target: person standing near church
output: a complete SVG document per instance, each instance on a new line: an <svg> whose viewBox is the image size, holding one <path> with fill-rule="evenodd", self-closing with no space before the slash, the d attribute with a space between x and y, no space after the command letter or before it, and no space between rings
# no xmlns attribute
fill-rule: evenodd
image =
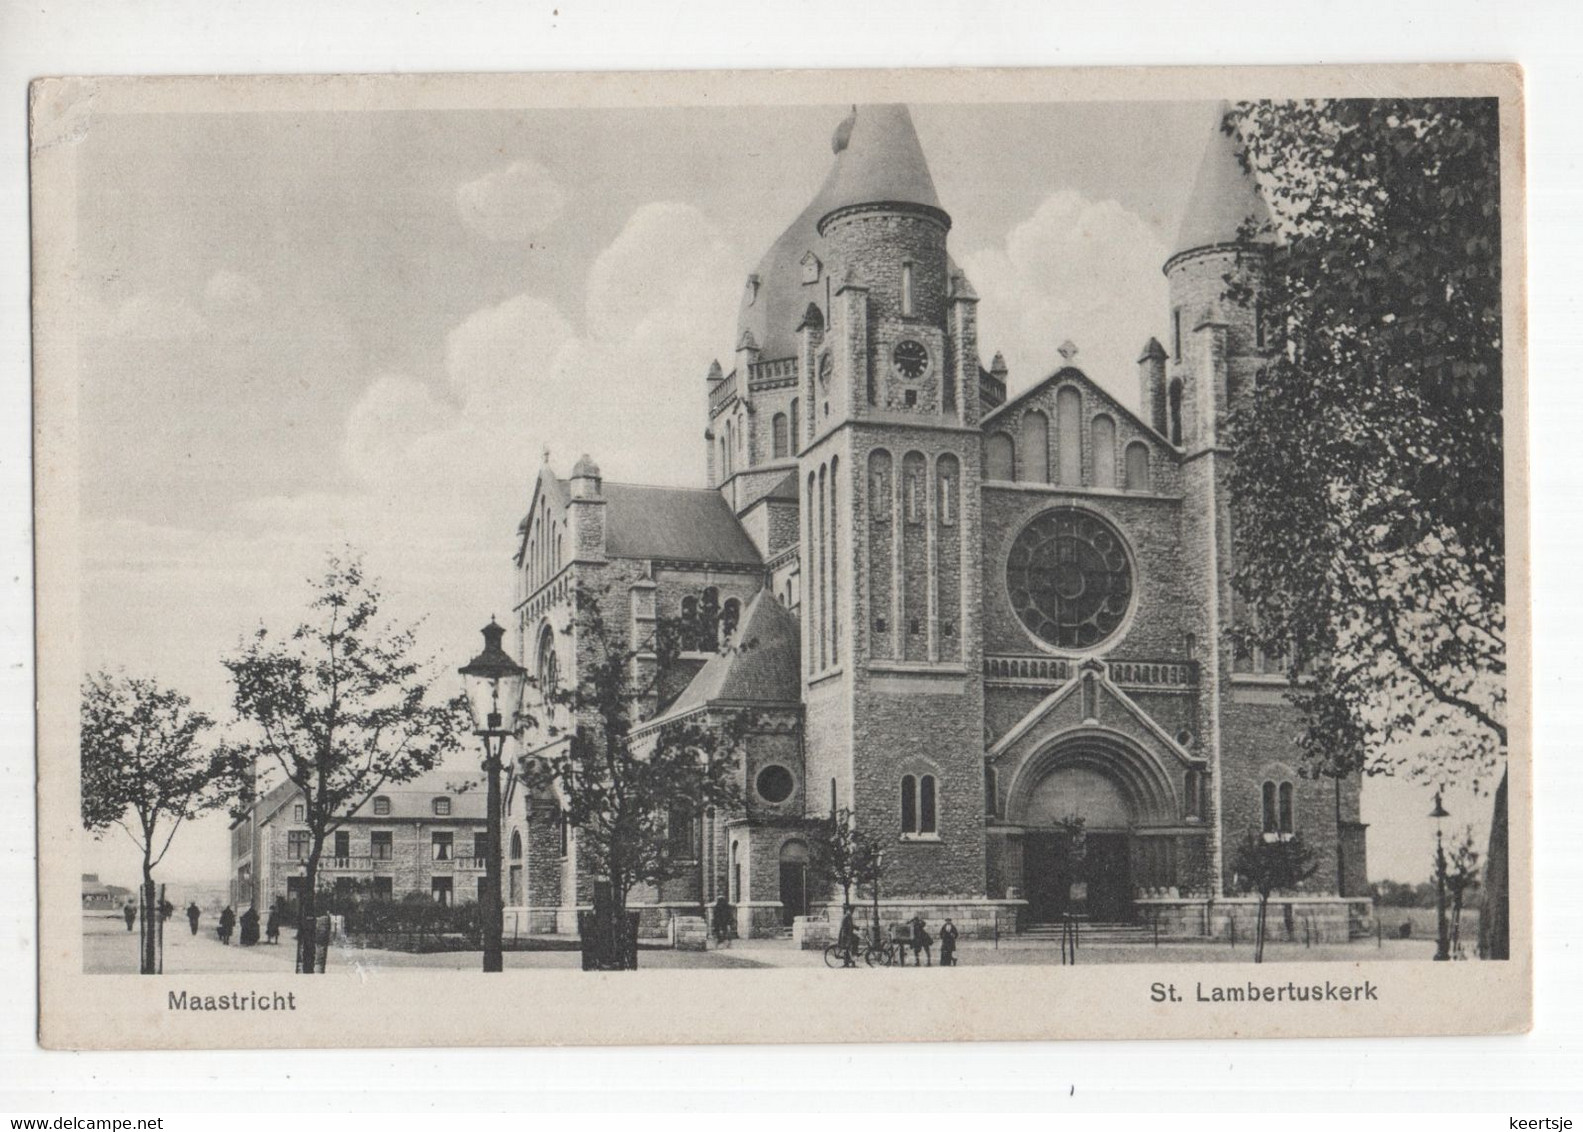
<svg viewBox="0 0 1583 1132"><path fill-rule="evenodd" d="M126 925L126 929L129 933L133 931L137 913L136 908L132 901L128 900L122 910L123 917Z"/></svg>
<svg viewBox="0 0 1583 1132"><path fill-rule="evenodd" d="M186 911L186 915L190 926L190 932L194 937L197 933L201 912L195 901L192 901Z"/></svg>
<svg viewBox="0 0 1583 1132"><path fill-rule="evenodd" d="M940 942L942 963L943 967L956 966L955 953L958 931L950 918L946 918L940 931Z"/></svg>

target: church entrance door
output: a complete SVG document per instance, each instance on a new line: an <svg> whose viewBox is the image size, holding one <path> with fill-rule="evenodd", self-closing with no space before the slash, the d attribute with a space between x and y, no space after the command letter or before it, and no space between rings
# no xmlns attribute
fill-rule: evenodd
<svg viewBox="0 0 1583 1132"><path fill-rule="evenodd" d="M783 926L791 926L795 917L807 915L807 888L808 848L802 841L789 841L782 848L779 861L779 892L781 904L781 918Z"/></svg>
<svg viewBox="0 0 1583 1132"><path fill-rule="evenodd" d="M1059 832L1029 831L1024 842L1024 879L1029 919L1036 924L1058 921L1063 913L1084 914L1096 922L1130 921L1132 913L1129 836L1124 833L1086 833L1084 859L1074 867L1068 860L1065 835Z"/></svg>

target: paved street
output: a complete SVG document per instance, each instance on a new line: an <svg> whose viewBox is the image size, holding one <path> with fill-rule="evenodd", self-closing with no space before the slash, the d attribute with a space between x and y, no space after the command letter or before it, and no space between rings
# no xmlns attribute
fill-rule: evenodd
<svg viewBox="0 0 1583 1132"><path fill-rule="evenodd" d="M175 916L165 927L165 974L208 972L290 972L293 967L292 932L284 933L280 946L226 947L216 939L212 923L202 922L198 936L192 936L184 919ZM789 940L739 940L726 949L703 952L644 949L638 961L641 969L775 968L824 968L822 952L797 950ZM1078 965L1251 962L1251 943L1164 942L1159 947L1097 944L1079 948ZM1300 944L1271 943L1266 946L1266 962L1363 961L1430 961L1435 948L1432 938L1305 947ZM379 949L334 948L329 957L329 970L429 969L442 970L477 970L481 965L480 951L417 954ZM119 917L84 916L84 970L89 973L137 973L137 933L128 933ZM1046 940L1008 939L999 943L964 942L957 951L960 966L1059 965L1059 944ZM508 951L504 958L507 969L577 969L581 959L575 950Z"/></svg>

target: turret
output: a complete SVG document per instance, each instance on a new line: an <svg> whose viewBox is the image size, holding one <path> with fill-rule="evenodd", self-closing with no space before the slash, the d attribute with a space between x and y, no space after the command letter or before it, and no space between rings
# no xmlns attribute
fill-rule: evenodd
<svg viewBox="0 0 1583 1132"><path fill-rule="evenodd" d="M1242 166L1237 139L1220 128L1228 106L1222 104L1194 185L1173 254L1164 266L1170 297L1169 363L1165 391L1165 434L1190 453L1214 446L1231 400L1249 387L1264 345L1257 327L1257 301L1245 304L1228 295L1228 281L1256 289L1269 251L1269 212L1250 173ZM1144 410L1153 412L1152 396Z"/></svg>
<svg viewBox="0 0 1583 1132"><path fill-rule="evenodd" d="M1161 435L1167 435L1168 425L1167 402L1166 365L1167 356L1164 348L1156 338L1150 337L1137 361L1138 368L1140 413Z"/></svg>

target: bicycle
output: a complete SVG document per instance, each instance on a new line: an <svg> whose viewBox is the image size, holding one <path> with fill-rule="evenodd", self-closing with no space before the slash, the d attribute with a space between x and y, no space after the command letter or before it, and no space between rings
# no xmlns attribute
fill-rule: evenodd
<svg viewBox="0 0 1583 1132"><path fill-rule="evenodd" d="M839 943L830 943L824 950L824 960L827 966L833 968L838 968L857 965L856 961L859 955L853 948Z"/></svg>
<svg viewBox="0 0 1583 1132"><path fill-rule="evenodd" d="M885 941L880 943L871 944L864 949L864 961L869 967L881 966L888 967L897 965L902 959L902 945L895 941Z"/></svg>

